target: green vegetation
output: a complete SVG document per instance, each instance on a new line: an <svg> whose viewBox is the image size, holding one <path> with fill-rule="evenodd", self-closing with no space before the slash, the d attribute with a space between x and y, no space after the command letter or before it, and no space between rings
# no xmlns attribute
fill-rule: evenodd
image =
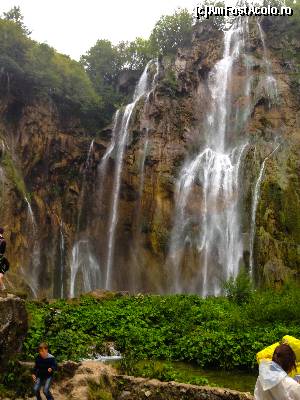
<svg viewBox="0 0 300 400"><path fill-rule="evenodd" d="M14 360L9 362L7 368L6 366L5 372L0 374L0 399L5 398L13 399L32 395L32 380L30 371L25 367L21 366L18 361Z"/></svg>
<svg viewBox="0 0 300 400"><path fill-rule="evenodd" d="M161 55L166 56L174 55L180 47L191 45L193 20L192 15L185 9L179 9L173 15L167 16L162 16L155 26L151 34L149 39L138 38L134 41L130 42L121 42L117 45L113 45L109 40L99 40L86 54L81 57L81 62L84 66L94 86L97 93L105 99L105 115L111 115L114 110L128 100L128 92L120 91L119 86L119 78L124 71L136 71L139 75L149 60Z"/></svg>
<svg viewBox="0 0 300 400"><path fill-rule="evenodd" d="M187 383L197 385L208 385L208 379L198 376L189 376L186 372L180 371L172 366L171 362L159 362L155 361L143 362L145 361L138 362L134 359L127 357L122 360L121 365L119 369L120 373L127 375L147 378L156 379L167 382L174 381L183 383Z"/></svg>
<svg viewBox="0 0 300 400"><path fill-rule="evenodd" d="M101 106L101 97L97 95L82 65L66 56L58 53L52 48L45 44L39 44L28 37L29 32L23 23L19 8L15 8L0 19L0 47L1 51L0 62L0 78L1 86L0 95L14 99L17 104L29 104L38 99L52 99L59 107L61 114L68 111L88 121L89 117Z"/></svg>
<svg viewBox="0 0 300 400"><path fill-rule="evenodd" d="M193 17L187 9L180 9L172 15L164 16L157 22L153 31L150 37L150 42L152 47L157 53L166 54L173 54L177 52L178 48L183 47L190 46L192 37Z"/></svg>
<svg viewBox="0 0 300 400"><path fill-rule="evenodd" d="M243 267L240 271L236 279L232 277L228 281L224 283L223 288L225 292L226 297L231 300L238 304L249 302L249 301L253 294L253 287L252 280L247 272Z"/></svg>
<svg viewBox="0 0 300 400"><path fill-rule="evenodd" d="M184 46L190 43L192 32L192 16L185 9L176 11L173 16L163 16L156 25L149 39L138 38L131 42L120 42L117 46L106 40L100 40L82 57L80 63L73 60L69 57L59 53L45 43L38 43L30 39L30 31L24 24L23 17L19 7L15 7L0 17L0 97L8 97L15 102L14 107L32 103L38 99L51 100L56 103L62 117L69 114L74 115L80 118L84 127L90 130L97 130L109 122L115 109L127 102L134 82L149 60L160 55L174 54L179 46ZM129 82L129 89L125 90L119 88L119 78L124 71L136 71L136 77Z"/></svg>
<svg viewBox="0 0 300 400"><path fill-rule="evenodd" d="M18 191L21 196L23 197L27 196L28 198L27 194L24 180L15 163L8 152L5 152L2 161L5 170L10 181L14 184Z"/></svg>
<svg viewBox="0 0 300 400"><path fill-rule="evenodd" d="M179 360L193 362L204 368L251 369L256 367L255 354L261 349L288 334L300 337L300 316L298 308L299 288L286 287L279 291L254 292L245 302L234 302L224 297L203 299L194 295L160 296L143 296L114 298L101 301L85 295L77 301L59 301L49 304L34 302L28 302L28 310L30 317L30 330L24 346L24 359L33 359L37 345L42 340L48 341L52 352L61 360L77 360L100 352L105 342L115 342L117 348L126 356L139 360Z"/></svg>

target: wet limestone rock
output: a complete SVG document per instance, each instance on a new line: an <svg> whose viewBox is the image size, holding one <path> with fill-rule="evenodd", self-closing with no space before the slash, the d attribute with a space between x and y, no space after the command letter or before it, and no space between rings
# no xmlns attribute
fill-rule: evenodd
<svg viewBox="0 0 300 400"><path fill-rule="evenodd" d="M27 332L27 314L24 301L19 298L12 295L0 295L0 369L3 368L9 359L20 351L24 339Z"/></svg>

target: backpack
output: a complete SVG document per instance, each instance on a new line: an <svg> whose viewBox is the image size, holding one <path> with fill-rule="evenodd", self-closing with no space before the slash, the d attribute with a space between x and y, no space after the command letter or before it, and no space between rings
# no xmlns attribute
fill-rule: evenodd
<svg viewBox="0 0 300 400"><path fill-rule="evenodd" d="M2 257L4 256L0 257L0 273L4 274L4 273L8 272L10 266L9 262L6 257Z"/></svg>
<svg viewBox="0 0 300 400"><path fill-rule="evenodd" d="M6 247L6 242L4 238L2 237L0 237L0 254L4 255L3 254L5 253Z"/></svg>

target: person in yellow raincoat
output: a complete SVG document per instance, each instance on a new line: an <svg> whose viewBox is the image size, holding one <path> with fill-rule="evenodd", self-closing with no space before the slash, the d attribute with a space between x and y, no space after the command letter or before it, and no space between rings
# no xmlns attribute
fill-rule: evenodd
<svg viewBox="0 0 300 400"><path fill-rule="evenodd" d="M259 376L256 385L254 395L255 400L300 400L300 384L289 375L295 374L297 355L299 361L300 349L300 341L292 337L287 336L283 338L283 344L277 343L257 354L257 359L259 363Z"/></svg>

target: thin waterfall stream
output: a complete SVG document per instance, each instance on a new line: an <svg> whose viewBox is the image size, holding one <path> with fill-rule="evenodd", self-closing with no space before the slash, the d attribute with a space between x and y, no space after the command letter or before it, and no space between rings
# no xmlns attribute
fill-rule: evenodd
<svg viewBox="0 0 300 400"><path fill-rule="evenodd" d="M261 184L263 179L267 161L276 153L280 146L280 144L278 144L276 148L264 159L261 165L260 171L255 185L252 204L251 216L250 239L250 257L249 259L250 273L253 277L254 263L254 245L256 230L256 217L257 209L259 201Z"/></svg>
<svg viewBox="0 0 300 400"><path fill-rule="evenodd" d="M112 280L114 259L116 230L118 219L118 213L120 190L122 168L124 155L128 137L131 119L135 107L139 100L150 93L153 87L149 85L148 68L154 62L151 60L145 68L136 87L132 102L126 106L120 123L119 132L113 132L113 147L116 152L115 168L112 201L109 220L108 241L108 246L106 264L106 270L105 289L112 289ZM115 129L117 130L118 126L117 122L118 118L118 112L115 119ZM110 153L110 147L109 149L107 155Z"/></svg>
<svg viewBox="0 0 300 400"><path fill-rule="evenodd" d="M79 202L79 211L77 221L77 225L76 240L73 246L72 251L70 265L70 278L69 297L73 298L76 294L76 282L79 274L81 274L82 292L87 292L101 286L101 271L99 263L93 253L90 241L88 237L82 237L80 230L81 230L81 220L84 204L84 197L86 194L86 185L87 175L90 168L91 160L94 148L95 139L93 139L90 144L88 151L83 173L83 179Z"/></svg>

